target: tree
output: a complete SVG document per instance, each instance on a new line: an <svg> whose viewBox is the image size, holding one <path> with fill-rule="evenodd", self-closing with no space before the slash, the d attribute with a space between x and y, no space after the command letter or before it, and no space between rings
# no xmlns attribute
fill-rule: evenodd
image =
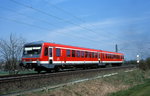
<svg viewBox="0 0 150 96"><path fill-rule="evenodd" d="M23 46L25 43L25 39L24 39L20 37L15 37L17 36L10 34L12 35L10 35L8 40L0 39L0 56L3 61L4 61L5 65L5 70L9 71L10 74L14 74L16 73L15 71L19 69L19 61L22 55Z"/></svg>
<svg viewBox="0 0 150 96"><path fill-rule="evenodd" d="M139 67L140 69L145 70L150 70L150 57L148 57L148 58L144 60L140 60Z"/></svg>

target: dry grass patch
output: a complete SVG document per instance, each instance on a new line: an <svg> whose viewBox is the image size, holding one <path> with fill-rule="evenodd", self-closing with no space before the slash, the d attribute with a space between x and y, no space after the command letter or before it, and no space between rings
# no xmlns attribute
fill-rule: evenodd
<svg viewBox="0 0 150 96"><path fill-rule="evenodd" d="M44 93L46 94L41 93L29 94L27 95L34 96L105 96L109 93L115 92L123 89L126 89L130 86L120 84L116 85L110 84L112 83L105 82L102 80L91 80L93 81L88 81L76 84L72 85L74 86L71 85L65 86L56 90L57 89Z"/></svg>

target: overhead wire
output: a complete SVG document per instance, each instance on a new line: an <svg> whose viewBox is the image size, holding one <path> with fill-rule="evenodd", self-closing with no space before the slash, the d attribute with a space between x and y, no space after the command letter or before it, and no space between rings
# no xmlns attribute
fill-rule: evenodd
<svg viewBox="0 0 150 96"><path fill-rule="evenodd" d="M30 26L44 30L48 31L49 30L45 28L37 25L27 23L13 19L8 18L0 16L1 19L3 19L11 21L22 24Z"/></svg>
<svg viewBox="0 0 150 96"><path fill-rule="evenodd" d="M35 18L36 17L29 16L25 14L18 12L15 11L11 9L2 7L0 5L0 8L4 9L17 14L27 17L32 19L37 20L41 22L43 22L53 26L57 27L59 26L54 25L54 24L44 20Z"/></svg>
<svg viewBox="0 0 150 96"><path fill-rule="evenodd" d="M70 12L63 9L62 8L55 5L45 0L41 0L43 1L47 4L48 4L57 9L64 13L65 13L71 16L77 20L81 22L86 23L86 21L71 13ZM92 26L94 25L91 24L87 24Z"/></svg>
<svg viewBox="0 0 150 96"><path fill-rule="evenodd" d="M61 18L48 13L38 9L32 7L28 5L23 4L14 0L9 0L11 1L22 6L32 9L43 14L54 17L54 18L64 21L66 21ZM73 24L83 29L86 29L83 27L79 25L79 26L76 24L72 22L68 21L67 20L68 23ZM95 42L97 41L90 39L91 40ZM86 30L90 31L91 30L87 29ZM75 36L75 35L74 34L74 36ZM87 38L86 37L86 39L87 39Z"/></svg>
<svg viewBox="0 0 150 96"><path fill-rule="evenodd" d="M69 15L79 21L83 23L88 23L86 21L73 14L68 11L64 10L63 8L59 7L58 6L51 3L46 0L41 0L45 2L45 4L49 4L50 5L58 10L59 10L64 13ZM99 34L93 30L91 28L90 30L93 34L93 32L97 35L101 35ZM91 24L87 24L93 27L95 27L95 25ZM88 29L89 29L89 28L88 27ZM114 37L113 36L113 38L114 38ZM116 38L115 37L115 39L116 39ZM117 37L117 39L118 39L118 38Z"/></svg>
<svg viewBox="0 0 150 96"><path fill-rule="evenodd" d="M42 30L49 31L48 29L42 28L42 27L31 24L26 23L24 22L18 21L14 19L7 18L0 16L0 19L7 20L17 23L27 25L31 27L34 27ZM74 36L80 39L81 39L82 42L84 42L88 43L88 41L83 39L84 38L80 38L77 36L76 35ZM65 32L64 34L61 34L65 36ZM91 40L89 39L89 41L93 41ZM74 39L73 41L75 41ZM87 39L87 38L86 37L86 39ZM71 38L71 40L72 40L72 39Z"/></svg>
<svg viewBox="0 0 150 96"><path fill-rule="evenodd" d="M92 30L77 24L68 20L66 20L60 17L54 15L41 10L28 5L18 2L14 0L10 0L10 1L22 6L24 6L24 7L32 9L38 12L46 15L54 18L61 21L71 24L78 26L78 27L91 32L97 34L96 32ZM96 41L92 39L89 39L95 42L93 43L97 42L101 42L100 41ZM102 36L101 33L100 36ZM106 37L105 36L105 38L106 38Z"/></svg>
<svg viewBox="0 0 150 96"><path fill-rule="evenodd" d="M78 27L91 32L97 34L96 32L90 29L75 23L68 20L66 20L60 17L54 15L41 10L36 8L34 8L31 6L18 2L14 0L9 0L19 5L23 6L27 8L29 8L41 13L54 18L61 21L68 23L73 25L78 26Z"/></svg>

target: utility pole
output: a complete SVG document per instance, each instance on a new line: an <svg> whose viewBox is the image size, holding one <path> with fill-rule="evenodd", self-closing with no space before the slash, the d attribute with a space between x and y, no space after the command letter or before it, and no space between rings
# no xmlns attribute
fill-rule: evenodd
<svg viewBox="0 0 150 96"><path fill-rule="evenodd" d="M115 48L115 52L118 52L118 45L116 43Z"/></svg>

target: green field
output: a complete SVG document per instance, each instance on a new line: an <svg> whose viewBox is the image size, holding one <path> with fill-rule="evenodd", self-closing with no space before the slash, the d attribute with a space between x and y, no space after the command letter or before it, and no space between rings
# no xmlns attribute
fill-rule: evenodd
<svg viewBox="0 0 150 96"><path fill-rule="evenodd" d="M109 96L150 96L150 79L148 80L146 80L143 84L137 85L128 89L129 90L120 91L112 94Z"/></svg>

